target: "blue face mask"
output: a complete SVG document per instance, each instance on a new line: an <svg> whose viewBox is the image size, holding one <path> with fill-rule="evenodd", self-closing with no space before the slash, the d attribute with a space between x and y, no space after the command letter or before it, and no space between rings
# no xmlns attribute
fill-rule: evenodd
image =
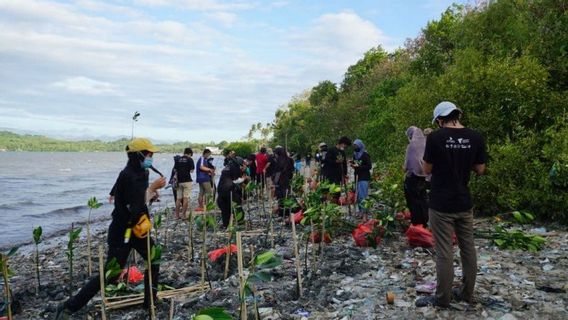
<svg viewBox="0 0 568 320"><path fill-rule="evenodd" d="M153 160L152 158L145 158L143 162L141 164L143 169L149 169L151 166L152 168Z"/></svg>

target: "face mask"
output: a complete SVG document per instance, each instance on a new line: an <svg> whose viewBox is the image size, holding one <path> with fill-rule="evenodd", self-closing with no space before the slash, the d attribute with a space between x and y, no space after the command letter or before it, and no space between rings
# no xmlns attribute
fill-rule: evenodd
<svg viewBox="0 0 568 320"><path fill-rule="evenodd" d="M153 160L152 158L145 158L143 162L140 164L142 164L142 168L145 169L149 169L151 166L152 168Z"/></svg>
<svg viewBox="0 0 568 320"><path fill-rule="evenodd" d="M357 147L355 148L354 149L355 152L359 152L362 150L358 147Z"/></svg>

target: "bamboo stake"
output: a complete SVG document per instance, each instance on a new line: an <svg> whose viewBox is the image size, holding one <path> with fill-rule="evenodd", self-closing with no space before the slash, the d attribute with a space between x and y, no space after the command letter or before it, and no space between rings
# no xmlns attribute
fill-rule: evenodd
<svg viewBox="0 0 568 320"><path fill-rule="evenodd" d="M170 299L170 303L169 316L169 320L172 320L173 319L174 311L174 299L172 299L174 298Z"/></svg>
<svg viewBox="0 0 568 320"><path fill-rule="evenodd" d="M272 250L274 247L274 235L273 216L273 202L272 193L270 189L269 194L269 220L270 218L269 225L270 233L271 245Z"/></svg>
<svg viewBox="0 0 568 320"><path fill-rule="evenodd" d="M356 213L357 212L359 211L358 198L358 176L354 173L355 191L355 203L354 208ZM365 218L364 220L366 220Z"/></svg>
<svg viewBox="0 0 568 320"><path fill-rule="evenodd" d="M320 256L319 260L320 262L323 261L324 253L325 233L325 218L326 220L325 212L327 211L323 210L322 213L322 220L321 231L319 247L320 252Z"/></svg>
<svg viewBox="0 0 568 320"><path fill-rule="evenodd" d="M99 245L98 249L99 265L99 274L100 286L102 303L101 306L101 315L103 320L106 320L106 313L105 306L107 302L107 300L105 296L105 273L103 259L103 246Z"/></svg>
<svg viewBox="0 0 568 320"><path fill-rule="evenodd" d="M167 247L168 245L168 232L169 214L169 209L167 206L167 201L165 207L164 213L165 212L165 219L164 226L165 224L164 241L164 247Z"/></svg>
<svg viewBox="0 0 568 320"><path fill-rule="evenodd" d="M157 293L158 298L163 299L173 299L180 296L197 295L201 294L204 292L208 291L209 287L206 285L197 285L189 287L161 291ZM144 299L144 294L137 294L133 295L122 296L114 297L110 297L106 299L110 302L105 303L107 311L108 310L118 309L122 308L135 305L142 304Z"/></svg>
<svg viewBox="0 0 568 320"><path fill-rule="evenodd" d="M310 219L311 228L312 232L312 263L311 268L312 266L312 272L315 272L316 270L316 252L315 237L315 232L313 221L314 220Z"/></svg>
<svg viewBox="0 0 568 320"><path fill-rule="evenodd" d="M155 320L154 299L153 295L152 278L151 254L150 237L149 233L147 236L147 258L148 264L147 268L148 272L148 280L150 300L150 312L151 320Z"/></svg>
<svg viewBox="0 0 568 320"><path fill-rule="evenodd" d="M194 252L193 233L193 211L190 209L188 221L188 234L189 238L188 245L188 251L189 261L190 263L194 261Z"/></svg>
<svg viewBox="0 0 568 320"><path fill-rule="evenodd" d="M236 232L237 249L238 271L239 275L240 285L240 297L241 301L240 320L247 320L247 316L248 316L247 312L246 301L244 295L245 286L245 282L243 270L243 258L242 245L241 232Z"/></svg>
<svg viewBox="0 0 568 320"><path fill-rule="evenodd" d="M230 217L229 228L229 232L227 244L227 252L225 256L226 259L225 262L224 279L227 279L228 275L230 262L231 256L231 249L230 247L232 235L233 221L233 215L231 211Z"/></svg>
<svg viewBox="0 0 568 320"><path fill-rule="evenodd" d="M297 276L297 285L298 293L299 297L302 297L302 288L301 271L300 269L301 267L299 254L297 241L296 234L296 229L295 224L292 213L290 213L290 219L292 227L292 234L294 250L295 257L295 261Z"/></svg>
<svg viewBox="0 0 568 320"><path fill-rule="evenodd" d="M200 266L201 264L201 283L204 284L205 282L205 272L206 264L205 266L207 253L206 252L206 241L207 221L207 209L205 208L202 218L203 225L202 232L202 248L201 261Z"/></svg>
<svg viewBox="0 0 568 320"><path fill-rule="evenodd" d="M88 276L91 277L92 273L92 266L91 247L91 243L90 224L90 212L89 215L89 219L87 222L87 246L88 266Z"/></svg>

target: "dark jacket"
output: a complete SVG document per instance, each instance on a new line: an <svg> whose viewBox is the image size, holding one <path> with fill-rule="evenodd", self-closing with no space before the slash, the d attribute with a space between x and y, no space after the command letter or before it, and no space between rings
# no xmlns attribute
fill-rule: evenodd
<svg viewBox="0 0 568 320"><path fill-rule="evenodd" d="M109 244L114 243L123 243L126 229L135 225L143 214L148 214L148 208L145 202L146 191L148 187L148 171L143 169L137 160L129 161L127 165L120 173L113 188L114 196L114 209L112 213L112 221L109 227L108 238Z"/></svg>
<svg viewBox="0 0 568 320"><path fill-rule="evenodd" d="M360 164L360 165L354 169L355 177L356 177L358 181L369 181L371 180L371 176L370 171L372 167L372 164L370 156L367 152L364 152L360 160L359 158Z"/></svg>

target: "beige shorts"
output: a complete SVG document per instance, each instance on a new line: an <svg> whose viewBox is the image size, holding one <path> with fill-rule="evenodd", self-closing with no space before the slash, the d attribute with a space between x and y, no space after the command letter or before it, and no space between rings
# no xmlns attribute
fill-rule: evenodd
<svg viewBox="0 0 568 320"><path fill-rule="evenodd" d="M212 189L211 182L202 182L204 183L199 183L199 195L202 196L207 195L211 195L212 193Z"/></svg>
<svg viewBox="0 0 568 320"><path fill-rule="evenodd" d="M177 189L177 197L178 199L183 198L189 199L191 194L192 184L192 182L182 182L184 183L179 183Z"/></svg>

